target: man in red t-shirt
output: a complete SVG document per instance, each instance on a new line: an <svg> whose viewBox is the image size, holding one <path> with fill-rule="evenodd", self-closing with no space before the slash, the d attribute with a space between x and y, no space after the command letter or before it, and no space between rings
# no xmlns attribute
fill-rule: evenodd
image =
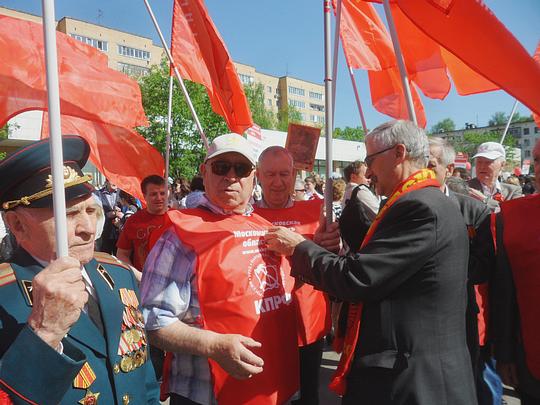
<svg viewBox="0 0 540 405"><path fill-rule="evenodd" d="M165 183L163 177L156 175L152 175L145 178L141 183L141 189L147 204L147 208L139 211L133 215L127 220L118 240L117 245L117 258L133 266L136 278L140 281L142 275L142 271L148 252L148 245L149 237L152 231L162 226L167 208L165 190Z"/></svg>

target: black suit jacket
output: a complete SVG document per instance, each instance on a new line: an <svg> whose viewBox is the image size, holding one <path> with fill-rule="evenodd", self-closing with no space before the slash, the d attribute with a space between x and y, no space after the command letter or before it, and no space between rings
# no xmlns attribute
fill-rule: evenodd
<svg viewBox="0 0 540 405"><path fill-rule="evenodd" d="M470 359L466 344L465 323L467 268L469 246L465 224L455 204L436 188L432 187L409 192L390 207L368 243L356 255L341 257L330 253L310 241L305 241L297 246L292 257L293 275L343 300L364 303L360 335L343 403L387 404L468 405L476 403Z"/></svg>

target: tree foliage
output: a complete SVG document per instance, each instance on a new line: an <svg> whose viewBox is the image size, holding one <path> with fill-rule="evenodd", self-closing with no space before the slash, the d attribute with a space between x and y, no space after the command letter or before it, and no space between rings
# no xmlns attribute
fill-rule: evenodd
<svg viewBox="0 0 540 405"><path fill-rule="evenodd" d="M455 125L454 121L450 118L445 118L437 123L433 126L431 128L431 134L434 134L447 132L454 131L455 129Z"/></svg>
<svg viewBox="0 0 540 405"><path fill-rule="evenodd" d="M488 123L489 126L493 126L506 125L508 121L509 115L499 111L494 113ZM533 119L532 115L526 116L522 116L517 110L512 117L512 123L532 121Z"/></svg>
<svg viewBox="0 0 540 405"><path fill-rule="evenodd" d="M170 153L170 176L176 178L181 176L190 178L197 174L205 155L205 149L199 133L196 127L187 104L182 93L175 82L175 89L173 93L172 112L171 144ZM144 109L150 123L149 127L137 129L145 138L164 155L166 144L166 137L169 79L169 68L167 63L162 61L161 65L152 67L149 74L139 79ZM185 84L206 136L210 142L218 135L230 132L227 127L223 118L213 112L210 103L206 90L203 86L186 80Z"/></svg>
<svg viewBox="0 0 540 405"><path fill-rule="evenodd" d="M250 107L253 121L262 128L267 129L272 129L276 128L277 122L277 118L275 113L265 107L265 103L264 86L261 84L252 83L244 87L244 91Z"/></svg>
<svg viewBox="0 0 540 405"><path fill-rule="evenodd" d="M453 146L457 152L463 152L471 156L475 153L479 145L485 142L491 141L492 142L500 142L502 134L500 131L479 132L471 131L466 131L463 136L463 140L454 142ZM512 135L507 133L503 145L507 147L512 148L516 146L516 141ZM512 160L512 150L510 149L508 156L508 160Z"/></svg>
<svg viewBox="0 0 540 405"><path fill-rule="evenodd" d="M344 128L335 128L333 132L333 138L354 141L364 141L365 137L364 129L358 126L356 128L348 127L348 126Z"/></svg>
<svg viewBox="0 0 540 405"><path fill-rule="evenodd" d="M302 123L302 115L296 107L288 105L281 107L278 111L277 116L277 120L276 129L279 131L287 132L289 123Z"/></svg>

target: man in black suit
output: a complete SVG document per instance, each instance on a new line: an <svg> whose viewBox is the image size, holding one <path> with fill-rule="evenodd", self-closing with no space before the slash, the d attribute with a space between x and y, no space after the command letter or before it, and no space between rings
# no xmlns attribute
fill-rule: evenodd
<svg viewBox="0 0 540 405"><path fill-rule="evenodd" d="M473 378L466 343L465 323L468 244L466 228L456 205L441 193L432 171L425 169L429 152L427 137L421 129L409 121L393 121L375 128L366 138L368 176L377 178L377 193L388 197L356 255L343 257L332 254L297 234L281 227L271 229L265 239L270 250L291 256L293 275L331 294L351 303L344 348L337 374L331 385L343 395L343 404L465 404L476 404Z"/></svg>
<svg viewBox="0 0 540 405"><path fill-rule="evenodd" d="M105 219L103 230L100 238L96 242L96 251L112 254L116 254L116 245L119 235L119 229L118 229L120 218L122 214L120 209L117 205L119 197L119 190L116 185L107 180L103 188L95 191L95 194L99 199L103 208Z"/></svg>
<svg viewBox="0 0 540 405"><path fill-rule="evenodd" d="M487 205L469 196L469 187L463 179L451 176L454 170L455 150L446 140L436 137L429 137L430 155L427 167L434 171L438 180L441 184L441 191L451 199L460 210L468 230L470 249L468 272L468 301L466 317L467 333L467 342L470 352L473 370L475 378L479 404L490 404L501 401L502 387L491 362L490 347L487 343L487 331L488 281L495 266L495 252L490 227L490 210Z"/></svg>

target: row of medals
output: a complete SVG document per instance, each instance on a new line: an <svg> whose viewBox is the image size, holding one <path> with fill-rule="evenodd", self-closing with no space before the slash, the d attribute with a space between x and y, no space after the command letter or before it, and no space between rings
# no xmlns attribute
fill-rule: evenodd
<svg viewBox="0 0 540 405"><path fill-rule="evenodd" d="M124 311L122 330L122 338L129 346L131 350L128 352L122 353L122 347L119 348L119 354L123 355L120 364L120 369L124 372L129 372L143 365L147 358L147 352L146 348L147 344L144 329L144 322L141 312L131 306L125 306Z"/></svg>

